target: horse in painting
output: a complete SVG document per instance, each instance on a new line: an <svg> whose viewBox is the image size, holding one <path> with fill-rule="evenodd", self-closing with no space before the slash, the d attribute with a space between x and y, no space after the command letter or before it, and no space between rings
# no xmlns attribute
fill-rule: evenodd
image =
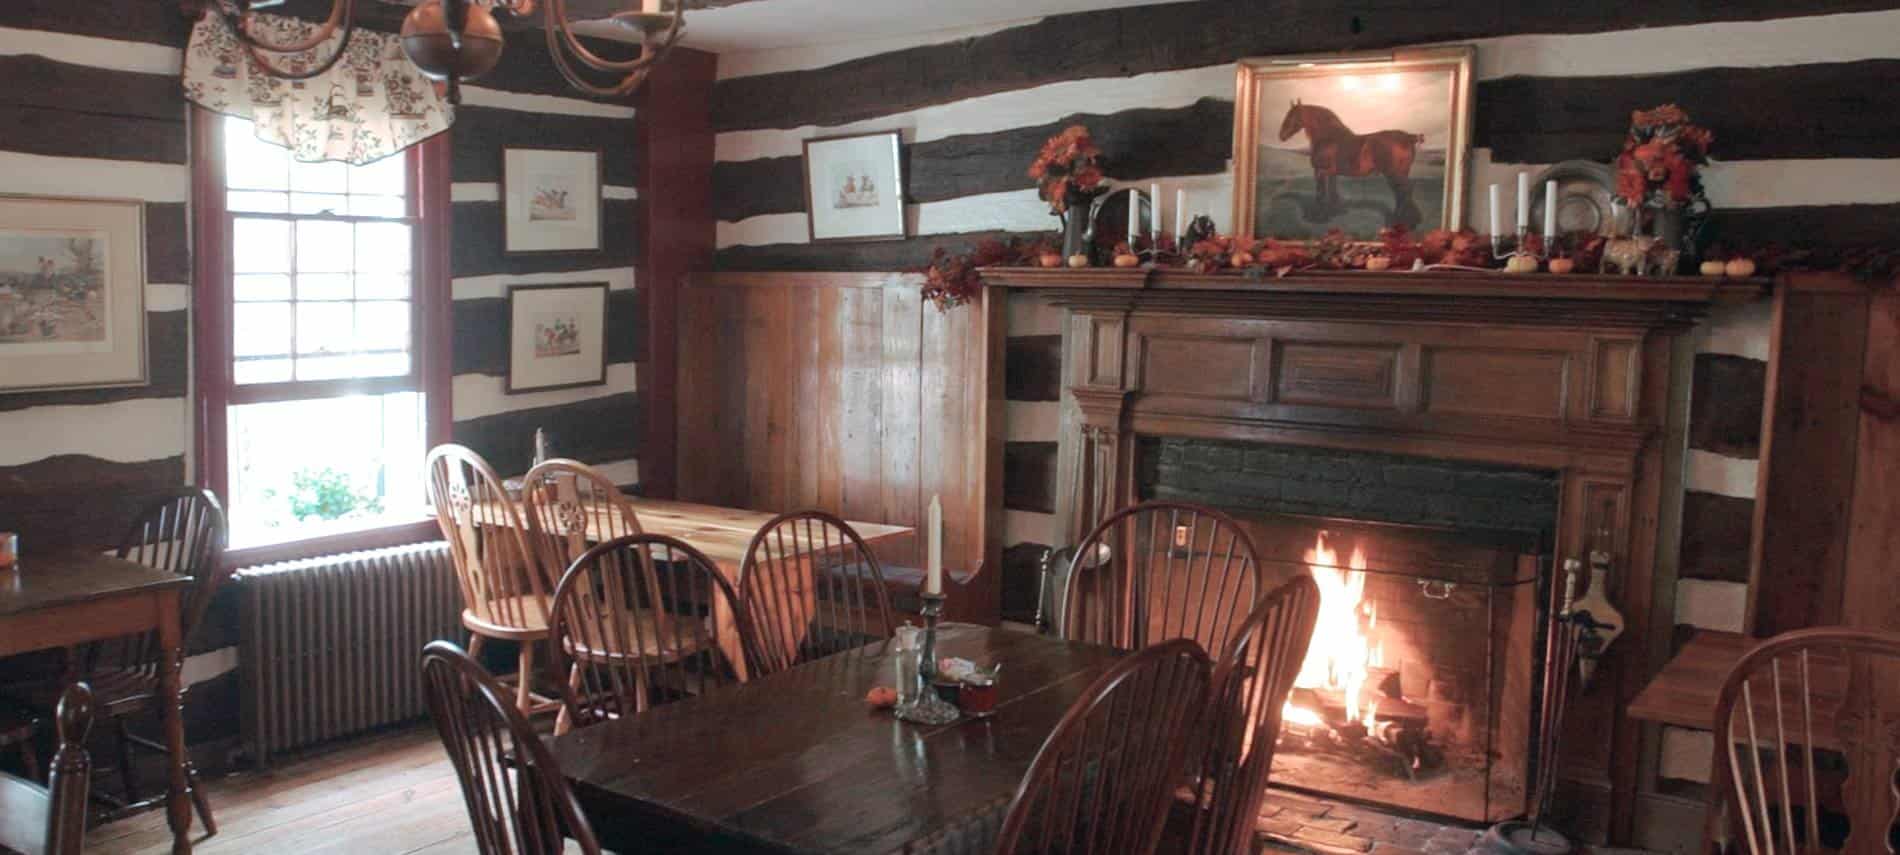
<svg viewBox="0 0 1900 855"><path fill-rule="evenodd" d="M1330 109L1315 105L1305 105L1296 99L1283 119L1278 138L1284 142L1302 131L1306 133L1310 147L1310 160L1317 188L1316 205L1308 211L1308 218L1316 222L1330 219L1344 209L1345 203L1339 192L1339 177L1365 177L1377 174L1385 178L1395 198L1391 223L1416 227L1424 218L1413 198L1410 175L1419 145L1424 142L1424 136L1400 130L1384 130L1366 134L1355 133Z"/></svg>

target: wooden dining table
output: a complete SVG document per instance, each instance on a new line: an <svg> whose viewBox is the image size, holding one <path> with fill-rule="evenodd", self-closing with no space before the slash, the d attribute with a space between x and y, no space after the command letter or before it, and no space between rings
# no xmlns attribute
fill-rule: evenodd
<svg viewBox="0 0 1900 855"><path fill-rule="evenodd" d="M1004 663L995 715L938 726L911 725L865 703L870 688L896 682L889 641L868 646L556 737L553 754L605 848L623 851L688 851L696 853L795 853L990 852L1011 798L1041 745L1073 702L1121 655L1113 649L998 628L947 623L939 634L938 652L983 664Z"/></svg>
<svg viewBox="0 0 1900 855"><path fill-rule="evenodd" d="M643 532L674 537L702 552L736 589L751 541L777 514L673 500L629 496ZM742 679L748 677L743 647L732 619L721 602L714 604L713 621L723 655ZM914 529L904 526L855 521L846 522L872 550L891 550L914 535ZM605 540L608 533L619 529L604 511L589 513L585 540L591 544ZM813 587L807 584L803 590L785 592L787 601L810 603ZM781 642L781 649L797 649L799 639L789 638ZM797 622L786 622L779 631L794 632ZM485 519L509 519L507 514L488 514ZM817 554L807 554L806 559L817 559Z"/></svg>
<svg viewBox="0 0 1900 855"><path fill-rule="evenodd" d="M191 852L190 830L193 813L188 799L185 768L186 750L182 720L180 672L183 660L180 601L192 578L153 569L137 563L97 553L60 552L23 555L13 568L0 569L0 657L156 631L163 654L159 683L164 740L169 754L167 817L173 836L172 853L180 855Z"/></svg>

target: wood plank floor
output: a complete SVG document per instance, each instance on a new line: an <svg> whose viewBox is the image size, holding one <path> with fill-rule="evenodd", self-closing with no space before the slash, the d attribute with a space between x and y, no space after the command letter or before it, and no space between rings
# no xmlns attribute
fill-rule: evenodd
<svg viewBox="0 0 1900 855"><path fill-rule="evenodd" d="M210 855L225 853L337 853L391 855L456 855L476 852L463 802L453 771L431 727L424 726L363 741L305 760L287 763L265 773L245 773L206 783L221 833L202 839L202 828L194 824L195 852ZM162 811L152 811L95 828L87 839L87 853L168 853L170 837Z"/></svg>

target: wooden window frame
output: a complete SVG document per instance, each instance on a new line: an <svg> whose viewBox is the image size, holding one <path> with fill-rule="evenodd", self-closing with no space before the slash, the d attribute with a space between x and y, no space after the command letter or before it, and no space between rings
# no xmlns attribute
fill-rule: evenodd
<svg viewBox="0 0 1900 855"><path fill-rule="evenodd" d="M193 245L194 430L195 452L194 481L228 499L228 407L263 401L324 397L413 387L424 394L424 440L430 447L449 441L452 427L452 290L450 268L450 133L439 134L421 142L408 155L409 188L407 213L414 226L414 288L411 305L415 342L411 376L263 384L238 388L232 381L232 298L224 155L224 116L196 105L191 108L191 181ZM430 540L440 536L433 519L419 519L359 530L227 551L224 560L238 567Z"/></svg>

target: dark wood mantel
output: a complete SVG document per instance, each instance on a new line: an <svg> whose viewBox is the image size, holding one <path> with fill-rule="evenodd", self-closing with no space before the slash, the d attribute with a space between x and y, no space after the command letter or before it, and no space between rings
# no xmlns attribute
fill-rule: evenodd
<svg viewBox="0 0 1900 855"><path fill-rule="evenodd" d="M1569 716L1562 802L1577 808L1572 827L1592 838L1628 839L1639 730L1623 711L1666 650L1669 594L1676 580L1657 570L1666 484L1679 481L1684 450L1661 441L1681 427L1690 329L1713 305L1759 300L1773 289L1770 280L1530 275L1466 272L1345 272L1254 279L1237 273L1196 274L1178 270L989 268L982 273L989 286L1030 290L1065 309L1062 428L1057 512L1071 542L1109 510L1137 499L1138 437L1177 436L1349 449L1543 469L1558 473L1563 483L1555 537L1556 558L1584 557L1595 531L1609 530L1616 559L1609 594L1626 616L1627 630Z"/></svg>

